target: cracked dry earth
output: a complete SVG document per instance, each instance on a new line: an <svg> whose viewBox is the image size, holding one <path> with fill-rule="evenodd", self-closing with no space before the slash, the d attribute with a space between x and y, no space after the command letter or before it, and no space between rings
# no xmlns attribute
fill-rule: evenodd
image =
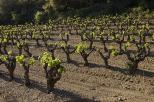
<svg viewBox="0 0 154 102"><path fill-rule="evenodd" d="M11 82L7 81L9 80L8 73L4 65L0 65L0 102L154 102L154 68L154 57L148 57L144 62L140 64L139 69L135 76L128 75L125 66L126 60L126 56L118 56L110 59L110 65L115 66L107 69L103 66L103 62L99 56L96 52L89 56L90 67L83 67L83 61L79 55L74 54L70 57L73 59L73 62L69 64L65 63L65 54L61 51L57 49L57 56L63 60L63 64L66 68L66 72L63 74L62 78L55 86L55 90L50 94L46 94L46 80L41 65L38 63L34 66L30 68L30 72L31 86L28 88L23 85L24 78L23 77L23 68L18 65L15 71L15 80ZM35 50L35 54L39 54L41 49L32 49L33 53Z"/></svg>

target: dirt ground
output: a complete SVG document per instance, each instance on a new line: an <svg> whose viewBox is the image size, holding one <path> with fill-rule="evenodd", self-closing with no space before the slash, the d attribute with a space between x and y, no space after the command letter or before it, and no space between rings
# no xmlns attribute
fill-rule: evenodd
<svg viewBox="0 0 154 102"><path fill-rule="evenodd" d="M113 67L108 68L108 69L103 66L103 62L99 55L95 52L91 54L89 58L90 66L85 68L82 63L84 63L80 55L74 54L70 57L73 59L73 62L69 64L65 63L65 54L60 50L56 50L56 56L63 60L63 64L66 68L66 72L63 75L61 80L56 84L55 89L51 94L46 94L46 81L44 72L42 67L37 62L35 66L30 68L30 74L31 86L28 88L24 86L23 81L24 83L23 72L24 72L23 68L18 65L15 71L15 81L9 82L8 72L4 65L0 65L0 102L123 102L121 101L128 102L154 102L154 57L148 57L143 63L139 65L139 69L136 75L134 76L127 75L127 69L125 68L125 64L127 60L125 56L120 56L114 57L110 59L110 63ZM39 49L31 48L31 51L36 55L40 54L40 51L44 50L44 48Z"/></svg>

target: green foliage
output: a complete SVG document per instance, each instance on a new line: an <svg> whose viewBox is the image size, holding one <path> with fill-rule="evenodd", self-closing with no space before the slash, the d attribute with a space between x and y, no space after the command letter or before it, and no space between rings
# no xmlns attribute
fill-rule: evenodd
<svg viewBox="0 0 154 102"><path fill-rule="evenodd" d="M21 42L17 42L17 47L19 48L27 43L24 41L19 41Z"/></svg>
<svg viewBox="0 0 154 102"><path fill-rule="evenodd" d="M8 56L6 55L0 55L0 59L5 62L8 61Z"/></svg>
<svg viewBox="0 0 154 102"><path fill-rule="evenodd" d="M46 64L47 64L49 68L55 68L56 67L57 68L58 67L57 71L58 69L58 72L62 73L66 70L65 69L64 67L60 65L61 63L60 59L57 58L53 59L52 58L50 54L46 52L43 53L43 54L39 56L40 62L43 66Z"/></svg>
<svg viewBox="0 0 154 102"><path fill-rule="evenodd" d="M118 56L119 55L119 51L115 49L112 49L111 51L111 55L114 56Z"/></svg>
<svg viewBox="0 0 154 102"><path fill-rule="evenodd" d="M57 44L61 47L65 47L64 48L67 46L65 42L60 42Z"/></svg>
<svg viewBox="0 0 154 102"><path fill-rule="evenodd" d="M11 20L16 24L18 24L20 22L21 18L20 16L22 15L15 13L17 12L11 12Z"/></svg>
<svg viewBox="0 0 154 102"><path fill-rule="evenodd" d="M82 42L82 43L77 44L76 47L76 51L74 52L79 53L80 53L88 49L88 45L87 44Z"/></svg>
<svg viewBox="0 0 154 102"><path fill-rule="evenodd" d="M40 23L43 22L44 14L44 12L37 11L34 18L36 23Z"/></svg>
<svg viewBox="0 0 154 102"><path fill-rule="evenodd" d="M16 56L16 61L21 65L24 63L25 59L26 59L24 55L20 55Z"/></svg>
<svg viewBox="0 0 154 102"><path fill-rule="evenodd" d="M13 53L13 51L11 49L8 53L8 55L12 55Z"/></svg>
<svg viewBox="0 0 154 102"><path fill-rule="evenodd" d="M10 24L14 23L12 24L16 23L14 24L18 23L19 24L27 22L32 22L33 20L34 15L37 10L40 11L38 10L42 10L42 5L46 2L43 0L0 0L0 15L1 17L0 22L2 22L2 24Z"/></svg>
<svg viewBox="0 0 154 102"><path fill-rule="evenodd" d="M150 47L150 43L145 43L142 45L141 46L143 50L145 47L145 49Z"/></svg>
<svg viewBox="0 0 154 102"><path fill-rule="evenodd" d="M27 56L27 58L23 55L18 55L17 57L16 55L16 60L20 65L24 65L22 64L27 63L29 65L34 65L35 63L35 59L32 57L28 58Z"/></svg>
<svg viewBox="0 0 154 102"><path fill-rule="evenodd" d="M112 56L118 56L119 55L119 51L115 48L112 46L111 47L110 45L109 50Z"/></svg>
<svg viewBox="0 0 154 102"><path fill-rule="evenodd" d="M4 38L3 40L2 38L2 43L4 43L8 42L8 39Z"/></svg>
<svg viewBox="0 0 154 102"><path fill-rule="evenodd" d="M76 50L75 52L81 55L87 65L88 60L87 59L90 54L94 51L96 51L95 49L100 49L102 50L97 52L102 56L104 57L101 58L105 59L107 64L108 64L108 60L111 56L126 55L131 62L136 61L136 63L144 60L145 57L147 57L150 49L150 43L147 42L151 41L146 39L153 38L154 40L154 34L151 34L152 31L151 31L148 23L143 25L144 19L149 20L148 18L143 17L140 15L135 16L131 14L132 15L118 16L101 16L98 18L89 18L71 17L73 18L68 17L67 19L61 18L57 20L50 21L50 23L43 25L34 25L32 24L18 25L0 26L0 32L1 36L0 41L2 49L1 53L8 54L10 55L10 51L9 53L6 49L7 45L14 42L16 43L12 46L18 47L20 53L20 51L23 46L23 50L27 53L25 49L26 49L25 43L26 44L27 44L26 40L30 40L43 41L45 46L50 53L46 52L45 52L39 56L40 63L44 66L44 65L49 67L52 68L61 64L61 60L52 58L54 54L54 45L57 47L58 44L62 50L69 55L70 53L74 53L74 47L72 50L72 45L69 38L73 32L74 33L80 35L81 39L82 41L86 41L80 43L76 45ZM35 62L33 58L25 58L25 56L19 55L21 56L16 56L16 58L17 62L21 63L26 62L32 66ZM99 45L95 47L91 49L88 45L91 43L91 38L94 43L95 44L102 43L101 49ZM55 42L57 39L53 41L52 38L54 38L56 33L57 38L59 36L61 37L61 41L56 43ZM1 60L2 59L7 61L7 57L9 57L2 56ZM28 49L30 43L28 43L27 48ZM58 70L63 71L63 67L61 70L60 69ZM85 35L85 38L82 39ZM114 45L115 46L110 46L110 45ZM43 44L42 42L41 45ZM133 52L132 50L133 47ZM71 56L67 57L68 58Z"/></svg>
<svg viewBox="0 0 154 102"><path fill-rule="evenodd" d="M131 8L135 6L136 6L139 8L141 8L153 10L154 8L154 4L153 0L0 0L0 23L5 24L22 24L28 22L32 22L34 21L38 23L43 22L43 23L47 21L49 19L53 19L58 17L62 15L71 16L77 15L82 16L88 16L86 15L94 16L102 14L115 14L120 13L127 10L130 11L126 8ZM137 10L138 12L142 12L142 10Z"/></svg>
<svg viewBox="0 0 154 102"><path fill-rule="evenodd" d="M48 52L45 52L39 56L40 63L44 66L46 63L47 65L49 61L52 61L52 57L51 56Z"/></svg>
<svg viewBox="0 0 154 102"><path fill-rule="evenodd" d="M125 44L124 42L124 51L127 51L128 49L129 46L130 48L131 44L128 40Z"/></svg>
<svg viewBox="0 0 154 102"><path fill-rule="evenodd" d="M56 58L57 59L51 60L48 61L48 65L51 69L52 68L56 66L61 64L61 61L60 60Z"/></svg>
<svg viewBox="0 0 154 102"><path fill-rule="evenodd" d="M66 70L64 66L60 66L58 70L59 73L64 73Z"/></svg>
<svg viewBox="0 0 154 102"><path fill-rule="evenodd" d="M34 65L35 64L35 60L32 56L30 59L29 57L28 64L30 65Z"/></svg>

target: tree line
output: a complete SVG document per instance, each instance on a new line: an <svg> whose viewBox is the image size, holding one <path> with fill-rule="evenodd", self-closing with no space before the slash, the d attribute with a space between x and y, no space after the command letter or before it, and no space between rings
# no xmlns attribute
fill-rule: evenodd
<svg viewBox="0 0 154 102"><path fill-rule="evenodd" d="M69 16L79 15L80 16L88 16L93 14L96 15L100 12L104 14L116 14L124 11L135 6L139 6L143 8L144 10L146 9L153 10L154 6L154 2L151 2L154 0L0 0L0 24L22 24L31 22L34 23L43 23L49 20L50 19L54 19L62 15Z"/></svg>

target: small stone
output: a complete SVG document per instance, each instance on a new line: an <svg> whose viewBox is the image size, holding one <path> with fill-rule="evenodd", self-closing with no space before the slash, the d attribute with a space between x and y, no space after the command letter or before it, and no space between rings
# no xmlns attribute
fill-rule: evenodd
<svg viewBox="0 0 154 102"><path fill-rule="evenodd" d="M38 99L38 102L41 102L41 99Z"/></svg>
<svg viewBox="0 0 154 102"><path fill-rule="evenodd" d="M118 96L118 101L123 101L127 98L121 96L119 98Z"/></svg>

